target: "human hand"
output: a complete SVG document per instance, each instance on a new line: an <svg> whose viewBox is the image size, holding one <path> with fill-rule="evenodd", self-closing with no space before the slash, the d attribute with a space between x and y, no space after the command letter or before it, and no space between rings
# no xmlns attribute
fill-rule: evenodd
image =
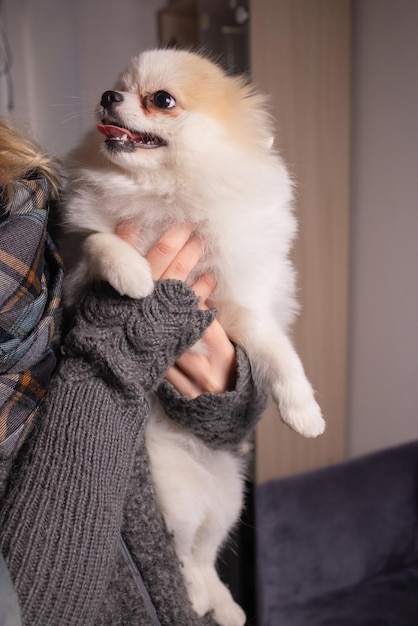
<svg viewBox="0 0 418 626"><path fill-rule="evenodd" d="M228 338L220 323L216 320L209 326L200 342L198 348L190 350L183 354L167 372L166 379L173 384L179 393L192 399L204 392L221 393L234 388L236 373L236 356L234 347ZM196 237L192 237L193 225L183 224L168 229L149 251L146 257L150 265L154 280L165 279L174 279L185 281L193 270L202 256L203 252L202 242ZM199 299L201 309L207 309L206 301L212 293L216 286L216 278L208 272L199 277L191 287Z"/></svg>
<svg viewBox="0 0 418 626"><path fill-rule="evenodd" d="M215 319L206 331L199 343L199 348L190 350L183 354L167 372L166 379L174 385L179 393L192 399L205 392L220 393L234 389L236 374L236 356L235 349L219 322ZM167 230L149 251L146 256L151 268L153 280L173 279L185 282L203 255L203 243L196 237L192 236L194 228L192 224L179 224ZM217 280L212 274L207 272L197 279L192 288L199 300L201 309L207 309L206 301L215 289ZM129 222L119 225L116 233L134 246L140 233L138 227Z"/></svg>

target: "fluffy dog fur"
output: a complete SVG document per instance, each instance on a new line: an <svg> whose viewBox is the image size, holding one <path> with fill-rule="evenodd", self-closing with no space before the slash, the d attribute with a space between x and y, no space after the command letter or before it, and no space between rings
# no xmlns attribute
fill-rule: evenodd
<svg viewBox="0 0 418 626"><path fill-rule="evenodd" d="M213 300L227 334L248 352L257 382L268 386L285 423L304 436L315 437L324 431L324 422L300 360L286 334L297 310L294 272L288 256L297 228L292 209L292 184L284 164L272 147L273 130L262 99L243 79L226 75L219 67L203 57L186 51L152 50L135 57L112 91L104 93L97 111L101 125L72 156L70 189L65 209L68 278L65 289L67 304L75 303L88 282L96 277L107 280L121 293L139 299L154 289L149 266L143 255L170 225L182 222L193 223L206 248L196 274L210 268L219 277ZM178 555L184 565L184 572L192 603L200 615L213 608L217 621L224 626L240 626L246 618L216 575L214 564L219 546L238 517L242 502L241 462L230 452L210 450L188 434L174 427L156 406L147 429L147 442L157 495L169 528L173 529ZM117 228L126 223L141 226L137 250L116 235ZM181 498L172 496L172 481L184 487ZM227 513L221 521L218 510Z"/></svg>

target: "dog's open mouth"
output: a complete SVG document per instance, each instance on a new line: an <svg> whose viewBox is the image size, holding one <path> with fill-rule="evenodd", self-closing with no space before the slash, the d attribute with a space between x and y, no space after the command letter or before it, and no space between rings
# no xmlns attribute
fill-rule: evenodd
<svg viewBox="0 0 418 626"><path fill-rule="evenodd" d="M112 125L101 124L96 127L100 132L106 136L106 142L107 147L113 150L125 150L132 151L138 148L143 149L153 149L163 147L167 145L163 139L155 135L149 133L132 131L128 129Z"/></svg>

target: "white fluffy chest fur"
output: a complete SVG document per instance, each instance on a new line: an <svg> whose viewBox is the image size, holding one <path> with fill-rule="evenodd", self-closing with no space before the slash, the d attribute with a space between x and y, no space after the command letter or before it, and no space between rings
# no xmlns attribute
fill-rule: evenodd
<svg viewBox="0 0 418 626"><path fill-rule="evenodd" d="M141 234L138 243L138 251L143 255L169 225L186 221L196 226L196 232L205 243L205 254L197 272L210 267L218 277L218 287L215 297L216 302L234 299L246 307L270 308L272 303L278 302L275 312L284 328L293 319L295 308L293 271L286 260L297 227L290 206L292 193L289 178L282 164L271 157L261 168L258 162L233 153L227 159L223 156L218 164L207 163L203 174L193 170L188 157L186 164L193 171L185 172L177 168L154 172L143 171L137 179L114 169L82 170L73 186L65 214L68 233L64 248L69 275L66 285L67 302L74 303L80 295L80 288L94 271L94 266L73 272L75 261L80 262L79 253L74 248L71 233L76 233L76 246L80 246L80 239L97 232L112 234L121 222L138 223Z"/></svg>

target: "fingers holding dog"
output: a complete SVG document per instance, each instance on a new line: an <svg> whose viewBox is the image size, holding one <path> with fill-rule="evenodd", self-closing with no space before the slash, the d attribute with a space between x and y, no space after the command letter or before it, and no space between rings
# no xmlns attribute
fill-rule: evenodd
<svg viewBox="0 0 418 626"><path fill-rule="evenodd" d="M217 280L214 274L210 272L206 272L200 276L192 286L192 288L199 300L202 308L214 290L217 284Z"/></svg>
<svg viewBox="0 0 418 626"><path fill-rule="evenodd" d="M192 224L180 224L171 228L166 231L149 251L146 256L151 268L152 274L154 280L165 279L175 279L185 281L200 259L203 253L203 248L201 243L198 238L192 236L194 228Z"/></svg>
<svg viewBox="0 0 418 626"><path fill-rule="evenodd" d="M146 257L150 267L153 280L168 279L174 279L186 281L201 259L204 251L203 243L194 233L194 225L183 222L168 229L149 250ZM198 277L192 287L203 308L207 299L215 289L217 281L215 276L210 272L206 272ZM140 234L140 226L131 221L119 223L116 234L135 247Z"/></svg>
<svg viewBox="0 0 418 626"><path fill-rule="evenodd" d="M166 377L177 389L182 396L194 398L204 392L216 393L233 389L236 375L236 359L235 350L219 322L215 320L206 331L198 350L188 351L179 358L174 366L168 370ZM193 235L194 227L188 224L182 224L171 228L164 233L156 244L151 248L146 257L150 265L154 280L165 279L174 279L186 281L202 257L204 250L203 245L199 238ZM217 280L214 274L208 271L200 275L195 281L192 288L199 300L199 306L203 309L207 308L206 302L216 288Z"/></svg>
<svg viewBox="0 0 418 626"><path fill-rule="evenodd" d="M187 280L203 256L204 249L202 241L195 235L193 226L189 224L181 224L173 227L166 231L157 242L149 251L146 257L150 265L152 274L154 280L164 279ZM205 308L206 301L215 289L217 282L215 275L211 271L206 271L198 277L191 287L200 301L200 307Z"/></svg>

